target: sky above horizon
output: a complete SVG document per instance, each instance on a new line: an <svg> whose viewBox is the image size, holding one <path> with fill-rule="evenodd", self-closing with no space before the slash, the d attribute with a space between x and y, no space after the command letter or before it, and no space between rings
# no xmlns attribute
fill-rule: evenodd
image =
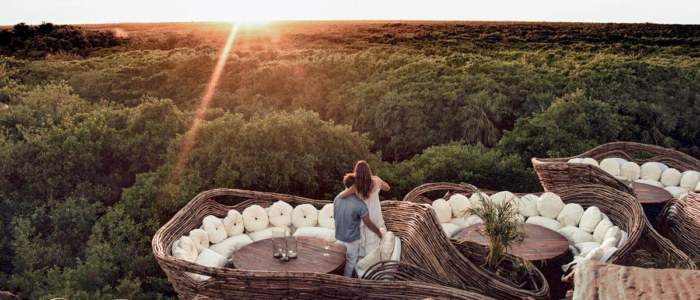
<svg viewBox="0 0 700 300"><path fill-rule="evenodd" d="M30 24L49 22L57 24L80 24L134 22L243 21L306 20L448 20L479 21L531 21L576 22L656 23L673 24L700 24L700 0L537 0L525 1L521 0L465 1L441 0L422 1L408 0L335 0L255 0L247 1L199 0L57 0L1 0L0 25L11 25L23 22Z"/></svg>

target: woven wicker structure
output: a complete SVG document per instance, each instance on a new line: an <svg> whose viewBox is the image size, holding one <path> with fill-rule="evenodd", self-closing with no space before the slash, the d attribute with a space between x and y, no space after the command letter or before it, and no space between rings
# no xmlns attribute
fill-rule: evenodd
<svg viewBox="0 0 700 300"><path fill-rule="evenodd" d="M660 233L672 241L676 246L687 254L696 258L700 257L700 194L696 192L688 192L686 199L672 199L664 208L659 218L658 228Z"/></svg>
<svg viewBox="0 0 700 300"><path fill-rule="evenodd" d="M296 272L277 272L249 271L227 268L207 267L173 257L170 250L174 241L200 225L206 215L225 216L230 209L242 210L247 207L256 204L266 207L279 200L295 205L308 203L320 208L331 202L279 194L230 189L215 189L199 193L168 222L156 232L152 241L152 249L156 259L181 299L192 299L289 298L298 299L339 298L374 298L378 299L413 298L425 298L484 299L492 289L481 289L477 286L468 286L457 276L452 276L444 265L450 265L453 259L450 255L450 250L457 251L444 239L436 241L447 245L447 250L434 246L436 236L441 236L435 217L427 207L403 202L389 201L382 204L387 228L395 233L402 241L402 262L381 262L371 267L364 277L378 280L359 279L327 274ZM495 298L521 298L525 296L544 296L533 293L503 293L492 293ZM195 281L186 271L212 277L203 281ZM230 207L219 202L237 202ZM443 258L440 251L447 252Z"/></svg>
<svg viewBox="0 0 700 300"><path fill-rule="evenodd" d="M533 158L532 163L545 190L549 191L550 187L565 184L578 184L582 183L603 184L630 193L634 192L621 181L599 168L591 165L578 163L566 163L573 158L592 158L598 161L608 158L622 158L640 165L647 162L660 162L679 170L700 170L700 160L676 150L653 145L631 142L615 142L602 145L576 156L561 158L553 158L549 159ZM636 157L643 153L654 157L644 159Z"/></svg>

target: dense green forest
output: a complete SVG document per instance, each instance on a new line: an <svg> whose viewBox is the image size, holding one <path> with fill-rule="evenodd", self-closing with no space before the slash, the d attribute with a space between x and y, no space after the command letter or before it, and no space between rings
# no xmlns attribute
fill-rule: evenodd
<svg viewBox="0 0 700 300"><path fill-rule="evenodd" d="M631 24L424 22L295 22L241 27L183 169L177 169L178 157L232 25L228 24L176 23L72 26L19 24L0 30L0 232L0 289L28 299L68 298L73 299L148 299L175 298L175 293L150 252L152 234L197 193L217 186L284 193L328 200L341 190L340 178L363 158L393 187L381 199L398 199L420 184L439 181L468 182L487 189L523 192L541 190L529 161L531 157L561 157L580 153L600 144L620 140L657 144L700 157L700 26Z"/></svg>

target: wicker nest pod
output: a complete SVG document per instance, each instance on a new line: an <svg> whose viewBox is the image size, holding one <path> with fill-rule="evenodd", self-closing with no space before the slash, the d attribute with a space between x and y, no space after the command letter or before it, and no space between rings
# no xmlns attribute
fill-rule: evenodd
<svg viewBox="0 0 700 300"><path fill-rule="evenodd" d="M586 163L566 163L570 160L588 158L600 161L607 158L621 158L639 165L649 162L657 162L678 170L693 170L700 171L700 160L676 150L659 146L632 142L614 142L601 145L579 155L570 157L545 159L539 158L533 158L532 163L546 192L552 187L560 185L588 183L607 185L629 193L634 193L626 184L612 175L600 168ZM637 158L644 155L654 157L646 158Z"/></svg>
<svg viewBox="0 0 700 300"><path fill-rule="evenodd" d="M672 199L664 208L659 218L658 228L660 233L666 237L672 240L677 247L692 257L696 258L700 257L700 219L700 193L696 192L689 192L685 198L681 199Z"/></svg>
<svg viewBox="0 0 700 300"><path fill-rule="evenodd" d="M402 261L383 261L371 266L362 279L344 277L339 275L299 272L248 271L230 268L209 267L174 257L170 252L175 241L200 225L204 217L210 215L224 217L230 209L242 210L253 205L269 206L280 200L293 205L310 204L319 209L332 202L281 194L231 189L213 189L198 194L170 220L156 232L152 240L153 254L181 299L295 298L306 299L329 298L374 298L378 299L413 298L428 298L481 299L488 298L483 291L477 288L464 288L453 278L441 278L443 266L423 263L425 259L434 259L435 251L431 244L432 231L438 230L430 221L429 210L421 205L392 201L382 203L386 226L402 240ZM189 273L208 276L207 280L195 280ZM220 202L235 203L229 206ZM423 253L426 248L432 253Z"/></svg>

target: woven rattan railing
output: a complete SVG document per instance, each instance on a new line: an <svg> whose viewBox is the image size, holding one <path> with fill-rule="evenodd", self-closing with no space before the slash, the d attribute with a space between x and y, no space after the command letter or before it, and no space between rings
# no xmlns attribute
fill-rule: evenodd
<svg viewBox="0 0 700 300"><path fill-rule="evenodd" d="M488 299L479 288L468 286L455 277L445 276L443 264L450 264L451 259L446 258L438 264L423 262L426 258L435 260L441 249L432 246L434 236L439 236L434 217L425 206L390 200L382 203L386 224L402 241L402 262L381 262L370 268L365 277L382 280L349 278L337 275L299 272L279 272L247 271L228 268L207 267L173 257L169 252L174 241L200 225L206 215L225 216L230 209L242 210L247 207L256 204L266 207L279 200L295 205L308 203L320 208L331 202L279 194L230 189L215 189L199 193L168 222L156 232L152 241L152 249L156 259L181 299L239 299L244 298L271 299L322 299L329 298L372 299L419 298ZM210 276L208 280L198 281L193 279L186 272ZM497 298L521 298L521 295L512 295L493 294ZM233 206L222 205L222 201L238 201Z"/></svg>
<svg viewBox="0 0 700 300"><path fill-rule="evenodd" d="M697 191L688 193L685 199L673 199L666 204L659 217L658 229L660 233L672 241L676 246L687 254L696 259L700 258L700 195Z"/></svg>

